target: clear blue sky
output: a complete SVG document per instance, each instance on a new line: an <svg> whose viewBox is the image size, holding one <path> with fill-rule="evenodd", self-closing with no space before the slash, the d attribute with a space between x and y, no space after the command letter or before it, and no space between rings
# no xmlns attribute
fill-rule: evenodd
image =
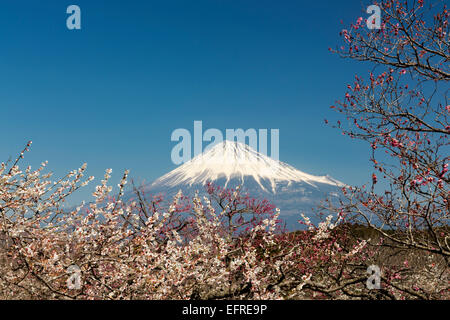
<svg viewBox="0 0 450 320"><path fill-rule="evenodd" d="M151 181L175 167L171 162L170 153L175 143L170 141L171 132L177 128L193 129L193 120L202 120L204 128L217 128L224 132L228 128L280 128L280 159L308 173L330 175L349 184L362 184L370 179L368 146L351 140L325 125L323 119L336 120L336 114L328 107L345 94L346 84L353 80L355 74L367 71L369 66L341 59L327 51L340 43L341 18L346 26L361 16L367 16L362 1L269 1L259 0L219 1L215 0L163 1L112 0L34 1L1 0L0 9L0 161L14 156L28 140L33 140L33 148L26 160L34 166L47 159L50 167L58 176L87 162L90 174L100 178L106 168L113 168L117 182L121 171L128 168L133 176ZM66 8L72 4L80 5L82 12L82 30L71 31L66 28Z"/></svg>

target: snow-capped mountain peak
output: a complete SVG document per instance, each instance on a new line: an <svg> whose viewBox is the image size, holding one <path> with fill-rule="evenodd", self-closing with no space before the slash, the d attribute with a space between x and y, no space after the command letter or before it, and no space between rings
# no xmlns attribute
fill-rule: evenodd
<svg viewBox="0 0 450 320"><path fill-rule="evenodd" d="M259 153L246 144L227 140L218 144L208 150L163 176L155 181L151 186L164 186L170 188L180 185L203 185L210 181L215 181L219 179L225 179L225 188L231 179L238 179L243 183L250 178L254 180L264 191L269 192L276 193L276 186L281 182L288 185L299 182L308 184L316 188L316 184L325 184L339 187L344 186L344 184L328 176L316 176L308 174L296 169L285 163L273 159L263 154ZM271 190L266 190L269 185Z"/></svg>

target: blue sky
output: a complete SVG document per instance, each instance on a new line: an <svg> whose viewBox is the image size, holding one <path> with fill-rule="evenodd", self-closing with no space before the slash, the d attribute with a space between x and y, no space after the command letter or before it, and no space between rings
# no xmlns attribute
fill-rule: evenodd
<svg viewBox="0 0 450 320"><path fill-rule="evenodd" d="M35 165L47 159L50 167L58 176L87 162L90 174L100 178L106 168L113 168L117 182L124 168L130 169L132 176L151 181L175 167L170 158L171 151L176 143L170 141L171 132L179 127L193 130L193 120L202 120L204 129L216 128L224 132L228 128L275 128L280 130L280 159L303 171L314 174L328 174L348 184L362 184L370 179L369 151L366 145L351 140L325 125L323 119L337 121L337 115L328 107L344 95L347 83L351 83L356 73L368 72L369 66L341 59L327 50L339 44L340 19L347 25L365 14L362 1L218 1L214 0L166 1L109 0L37 1L3 0L0 6L0 36L2 47L0 54L0 156L2 161L15 156L28 140L33 140L32 152L27 155L26 162ZM83 29L70 31L66 27L66 8L73 3L81 7Z"/></svg>

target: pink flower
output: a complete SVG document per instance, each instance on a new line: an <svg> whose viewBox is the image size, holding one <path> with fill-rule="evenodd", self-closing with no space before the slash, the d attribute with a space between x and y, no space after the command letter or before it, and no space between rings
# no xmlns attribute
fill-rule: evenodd
<svg viewBox="0 0 450 320"><path fill-rule="evenodd" d="M391 145L394 147L402 147L403 145L396 139L392 139L391 141Z"/></svg>
<svg viewBox="0 0 450 320"><path fill-rule="evenodd" d="M445 177L444 176L448 171L448 164L446 164L448 163L444 164L443 169L440 174L439 177L441 178Z"/></svg>

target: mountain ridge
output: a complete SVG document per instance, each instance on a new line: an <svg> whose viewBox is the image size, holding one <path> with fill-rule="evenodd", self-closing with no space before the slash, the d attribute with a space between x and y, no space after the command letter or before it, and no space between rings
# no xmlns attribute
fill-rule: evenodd
<svg viewBox="0 0 450 320"><path fill-rule="evenodd" d="M315 183L320 183L334 185L340 187L345 185L341 182L334 179L328 175L322 176L316 176L305 173L287 164L269 157L257 152L247 145L239 142L226 140L224 142L217 144L208 150L154 181L151 186L164 185L168 187L172 187L181 184L186 184L191 185L200 184L204 185L209 181L213 181L226 177L225 188L231 179L238 178L244 183L244 178L250 176L257 181L261 188L268 191L260 180L270 180L271 190L275 194L275 185L277 181L304 182L315 187Z"/></svg>
<svg viewBox="0 0 450 320"><path fill-rule="evenodd" d="M314 176L296 169L288 164L270 158L254 150L247 145L233 141L225 141L210 148L203 153L157 179L153 182L144 186L145 191L154 194L163 194L168 197L172 197L181 190L186 196L192 196L197 192L206 195L205 185L209 182L225 188L235 188L240 185L242 191L255 198L266 199L280 209L282 218L287 222L288 228L293 230L297 228L301 213L313 218L313 210L326 198L333 200L338 198L345 184L327 175L321 176Z"/></svg>

